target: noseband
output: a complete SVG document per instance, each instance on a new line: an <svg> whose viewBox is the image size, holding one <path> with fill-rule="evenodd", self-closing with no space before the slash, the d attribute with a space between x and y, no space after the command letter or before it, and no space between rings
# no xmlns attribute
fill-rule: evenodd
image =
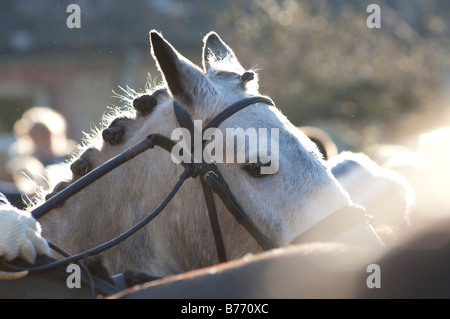
<svg viewBox="0 0 450 319"><path fill-rule="evenodd" d="M223 262L227 260L225 247L215 205L213 193L217 195L238 223L242 225L263 249L268 250L279 246L269 238L255 225L235 198L215 163L207 163L203 159L202 163L195 163L192 154L188 152L191 158L190 164L182 161L181 165L185 168L179 180L169 194L157 208L138 223L123 233L107 242L76 255L71 256L50 242L49 246L67 257L66 258L47 264L26 269L3 263L13 269L35 271L48 269L92 256L114 246L129 237L143 227L162 211L181 187L185 179L199 177L201 182L219 260ZM37 219L41 217L96 180L119 166L154 146L158 146L170 152L177 143L162 134L151 134L145 139L96 168L60 192L32 211L32 216ZM332 214L295 239L293 243L315 240L321 240L313 235L317 229L325 229L326 233L334 237L337 233L333 228L337 221L344 216L351 216L351 222L344 227L338 227L339 231L343 231L360 222L366 223L365 210L359 206L349 206L340 210L338 215ZM217 128L223 121L242 109L253 104L260 103L275 105L270 98L262 96L253 96L236 102L220 113L203 128L203 132L209 128ZM191 134L191 148L193 149L194 126L191 117L183 107L174 101L174 109L176 117L181 127L188 129ZM202 141L202 147L206 146Z"/></svg>

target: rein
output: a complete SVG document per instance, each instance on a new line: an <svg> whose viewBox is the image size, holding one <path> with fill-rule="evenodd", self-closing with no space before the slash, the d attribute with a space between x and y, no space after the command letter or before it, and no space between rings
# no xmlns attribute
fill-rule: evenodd
<svg viewBox="0 0 450 319"><path fill-rule="evenodd" d="M191 158L190 163L181 162L184 170L176 184L168 195L155 210L129 229L118 236L102 244L78 254L66 257L62 259L42 265L33 267L19 267L0 260L3 265L14 270L27 271L41 271L86 258L99 253L116 245L129 237L139 230L160 214L178 191L186 179L199 177L201 182L218 256L220 262L227 261L227 256L213 196L213 192L218 196L238 223L242 225L264 250L279 247L259 229L247 215L234 196L215 163L208 163L203 160L201 163L195 163L191 150L186 150L182 148L182 152L186 152ZM54 208L112 170L142 153L157 146L162 148L170 153L177 143L164 135L158 134L150 134L143 140L127 150L119 154L82 177L35 209L31 213L34 218L39 219ZM292 243L302 242L308 240L317 240L313 234L319 228L326 230L326 234L334 236L339 233L332 229L334 224L346 214L353 215L351 224L345 224L346 229L361 222L367 223L364 207L356 206L348 206L329 216L295 239ZM254 96L236 102L220 113L204 127L203 132L209 128L216 128L226 119L245 107L257 103L262 103L274 105L273 101L267 97L259 96ZM194 126L191 117L183 107L174 101L173 105L176 117L180 125L190 131L192 140L191 146L193 150L193 132ZM58 247L49 242L51 248L58 250ZM342 231L344 227L339 227L337 231ZM206 146L202 141L202 147Z"/></svg>
<svg viewBox="0 0 450 319"><path fill-rule="evenodd" d="M102 244L78 254L71 256L43 265L25 268L9 264L0 260L3 265L14 270L41 271L86 258L104 251L116 245L129 237L146 225L163 210L178 191L186 179L200 177L214 234L220 262L227 260L213 199L212 192L216 193L234 217L255 239L264 250L268 250L278 246L263 234L247 215L234 197L215 164L206 162L196 163L191 153L183 149L181 150L191 157L190 163L181 162L185 169L173 189L156 209L139 222L120 235ZM143 140L127 150L119 154L79 179L35 209L30 213L34 218L39 219L66 200L109 172L147 150L159 146L170 153L177 143L164 135L158 134L150 134ZM262 102L274 105L269 98L257 96L244 99L230 106L211 121L205 129L218 125L224 120L241 109L252 104ZM179 104L174 101L174 108L181 125L193 131L193 123L189 115ZM49 243L51 249L58 250L56 245ZM179 112L185 113L180 117ZM220 240L218 236L220 231Z"/></svg>
<svg viewBox="0 0 450 319"><path fill-rule="evenodd" d="M157 145L169 151L176 143L163 135L157 134L152 134L134 146L101 165L75 182L43 204L32 211L32 216L36 218L41 217L66 200L77 193L96 180L117 167L141 153ZM181 187L184 181L193 175L193 170L191 166L186 166L178 181L172 190L158 207L151 213L139 222L123 233L116 237L102 244L78 254L40 266L25 268L18 267L1 262L13 269L17 270L40 271L52 268L64 264L86 258L99 253L116 245L129 237L143 227L160 213L167 205ZM55 245L49 242L49 246L53 249L59 252L59 248Z"/></svg>

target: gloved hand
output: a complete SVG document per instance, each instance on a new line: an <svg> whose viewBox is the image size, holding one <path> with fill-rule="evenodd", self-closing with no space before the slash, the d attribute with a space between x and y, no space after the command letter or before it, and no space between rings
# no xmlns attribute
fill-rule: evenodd
<svg viewBox="0 0 450 319"><path fill-rule="evenodd" d="M34 263L37 255L50 255L50 250L47 242L41 235L41 225L32 217L30 213L22 211L11 205L2 197L0 201L0 257L3 257L7 261L9 261L19 257L30 263Z"/></svg>

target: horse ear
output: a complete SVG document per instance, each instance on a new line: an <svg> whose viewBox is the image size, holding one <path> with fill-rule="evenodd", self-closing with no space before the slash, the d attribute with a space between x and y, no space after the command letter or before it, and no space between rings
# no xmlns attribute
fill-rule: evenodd
<svg viewBox="0 0 450 319"><path fill-rule="evenodd" d="M237 68L243 69L240 63L237 59L232 49L220 38L218 34L211 30L203 39L204 44L203 48L202 63L204 72L207 72L211 66L211 61L220 61L227 60L227 62L234 64Z"/></svg>
<svg viewBox="0 0 450 319"><path fill-rule="evenodd" d="M187 59L177 52L170 43L165 40L159 32L152 30L150 33L150 38L152 54L167 85L174 98L180 103L186 107L192 107L202 100L207 92L212 90L212 85L200 69Z"/></svg>

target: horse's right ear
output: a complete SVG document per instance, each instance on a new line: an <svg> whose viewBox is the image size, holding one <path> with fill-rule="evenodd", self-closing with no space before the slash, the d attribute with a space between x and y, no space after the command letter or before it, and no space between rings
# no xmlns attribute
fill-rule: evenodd
<svg viewBox="0 0 450 319"><path fill-rule="evenodd" d="M167 85L174 98L181 104L188 108L199 104L204 98L213 88L210 82L204 75L201 69L177 52L170 43L165 40L159 32L152 30L150 33L150 38L152 54Z"/></svg>
<svg viewBox="0 0 450 319"><path fill-rule="evenodd" d="M243 69L240 63L236 57L232 49L220 38L218 34L211 30L203 39L204 44L203 49L202 61L204 72L207 72L211 65L210 60L221 61L226 60L233 65L238 68Z"/></svg>

